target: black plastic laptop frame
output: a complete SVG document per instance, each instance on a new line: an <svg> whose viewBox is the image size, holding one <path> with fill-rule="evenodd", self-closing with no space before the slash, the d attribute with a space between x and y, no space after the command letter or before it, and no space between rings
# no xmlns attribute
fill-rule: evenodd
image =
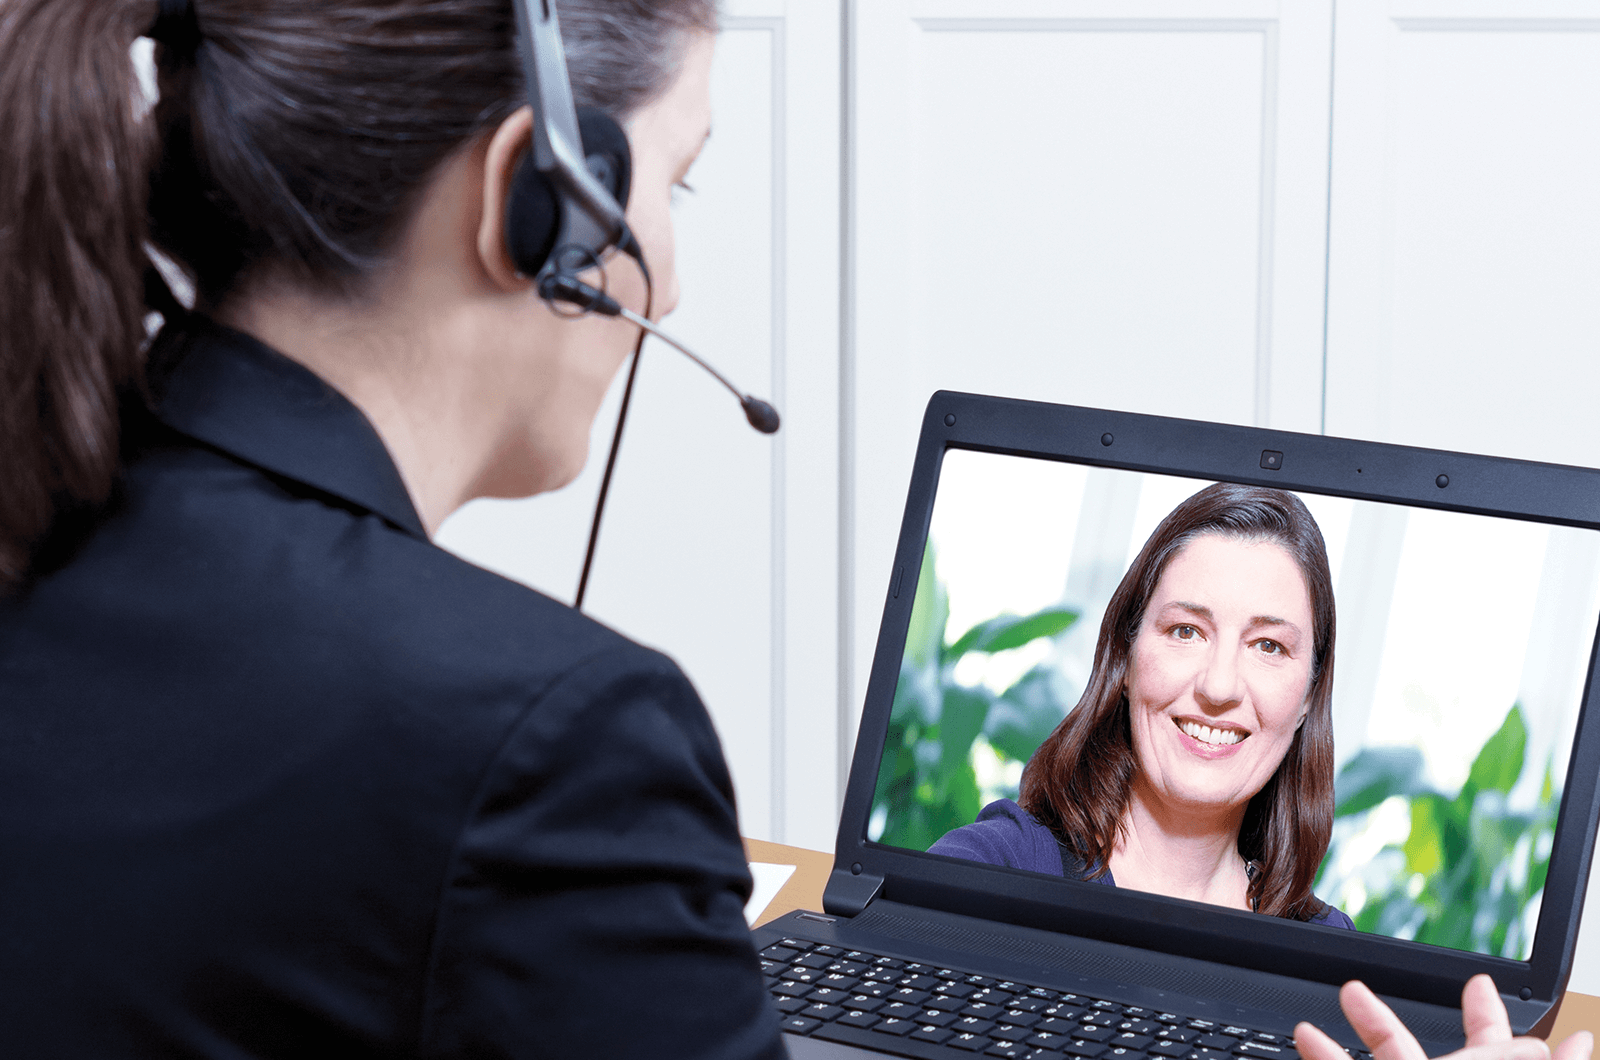
<svg viewBox="0 0 1600 1060"><path fill-rule="evenodd" d="M1593 645L1532 954L1524 962L1273 918L1127 890L1061 880L878 844L865 835L944 451L959 448L1295 490L1600 530L1600 474L1597 470L1086 408L940 391L927 405L871 674L824 906L832 915L855 916L877 899L1101 940L1334 985L1356 977L1390 997L1457 1009L1463 981L1481 971L1494 977L1518 1032L1548 1029L1569 974L1600 811L1600 710L1595 709L1597 656Z"/></svg>

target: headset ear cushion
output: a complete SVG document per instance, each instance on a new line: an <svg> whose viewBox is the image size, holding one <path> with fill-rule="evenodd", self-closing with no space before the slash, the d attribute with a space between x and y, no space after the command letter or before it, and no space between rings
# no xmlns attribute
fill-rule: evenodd
<svg viewBox="0 0 1600 1060"><path fill-rule="evenodd" d="M560 208L555 189L534 165L533 154L530 150L524 153L516 168L508 197L506 221L508 250L513 264L520 274L530 277L536 276L550 256L559 226Z"/></svg>
<svg viewBox="0 0 1600 1060"><path fill-rule="evenodd" d="M562 205L553 186L536 168L530 151L523 155L514 174L507 205L507 239L510 256L518 272L531 277L538 274L551 254L560 226ZM625 132L611 116L598 108L582 107L577 110L578 125L587 168L624 208L631 185L631 152Z"/></svg>
<svg viewBox="0 0 1600 1060"><path fill-rule="evenodd" d="M631 150L626 134L617 121L600 108L585 106L577 109L577 117L587 168L611 194L620 206L626 207L631 184Z"/></svg>

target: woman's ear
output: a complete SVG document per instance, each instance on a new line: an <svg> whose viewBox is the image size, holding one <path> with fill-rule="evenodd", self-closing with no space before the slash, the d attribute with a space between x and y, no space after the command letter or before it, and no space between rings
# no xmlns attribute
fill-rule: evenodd
<svg viewBox="0 0 1600 1060"><path fill-rule="evenodd" d="M478 235L478 253L484 269L494 283L506 290L524 289L531 283L531 278L520 275L511 257L506 232L507 202L517 165L531 145L532 112L530 107L524 105L506 119L493 133L487 145L483 171L482 213Z"/></svg>

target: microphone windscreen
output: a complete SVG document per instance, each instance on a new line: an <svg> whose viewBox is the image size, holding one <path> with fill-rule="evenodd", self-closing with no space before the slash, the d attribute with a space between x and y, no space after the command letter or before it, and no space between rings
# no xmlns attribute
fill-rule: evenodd
<svg viewBox="0 0 1600 1060"><path fill-rule="evenodd" d="M780 415L771 404L746 394L741 400L741 404L744 409L749 423L760 432L767 434L775 433L780 427Z"/></svg>

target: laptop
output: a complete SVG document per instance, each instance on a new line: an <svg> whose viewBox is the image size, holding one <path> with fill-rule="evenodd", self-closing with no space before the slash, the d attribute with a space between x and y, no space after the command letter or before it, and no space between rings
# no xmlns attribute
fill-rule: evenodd
<svg viewBox="0 0 1600 1060"><path fill-rule="evenodd" d="M1517 1033L1548 1033L1569 974L1600 811L1595 637L1600 626L1600 471L963 393L937 392L927 405L822 910L793 912L754 931L792 1055L1206 1060L1293 1057L1292 1028L1309 1019L1361 1057L1361 1045L1338 1008L1339 984L1361 978L1394 1008L1431 1055L1461 1047L1460 988L1479 971L1493 976ZM1148 820L1187 806L1213 824L1243 803L1238 880L1200 900L1149 890L1144 865L1113 852L1122 817L1135 802ZM1245 533L1174 536L1214 502L1268 497L1315 523L1318 548ZM1210 649L1218 662L1189 718L1162 698L1163 660ZM1096 775L1121 731L1123 778ZM1336 620L1316 609L1331 587Z"/></svg>

